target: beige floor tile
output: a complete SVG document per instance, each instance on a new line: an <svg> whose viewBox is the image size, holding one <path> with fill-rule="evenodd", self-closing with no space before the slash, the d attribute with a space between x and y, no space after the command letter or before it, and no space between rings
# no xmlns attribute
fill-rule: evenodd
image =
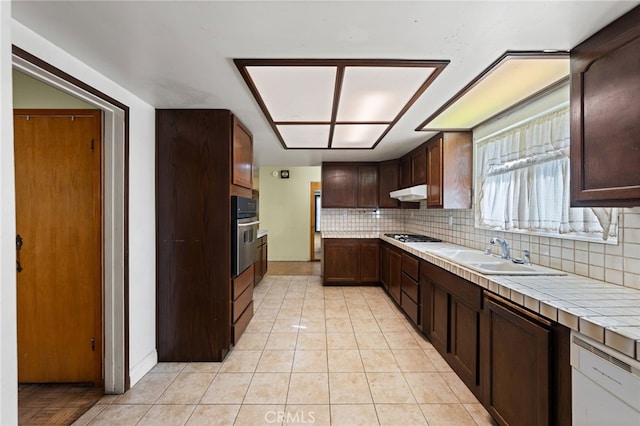
<svg viewBox="0 0 640 426"><path fill-rule="evenodd" d="M215 373L189 373L182 372L178 376L155 403L159 404L197 404L215 377Z"/></svg>
<svg viewBox="0 0 640 426"><path fill-rule="evenodd" d="M355 332L379 332L381 331L376 320L373 317L369 318L357 318L351 317L352 326Z"/></svg>
<svg viewBox="0 0 640 426"><path fill-rule="evenodd" d="M165 425L169 426L180 425L184 425L190 417L196 406L194 405L155 405L150 408L137 425L138 426L160 426Z"/></svg>
<svg viewBox="0 0 640 426"><path fill-rule="evenodd" d="M400 332L407 331L406 320L399 318L391 318L384 317L380 318L377 318L377 322L379 327L382 332Z"/></svg>
<svg viewBox="0 0 640 426"><path fill-rule="evenodd" d="M197 405L186 425L189 426L224 426L233 425L241 405Z"/></svg>
<svg viewBox="0 0 640 426"><path fill-rule="evenodd" d="M255 373L248 389L244 400L244 404L284 404L287 399L287 393L289 385L290 373Z"/></svg>
<svg viewBox="0 0 640 426"><path fill-rule="evenodd" d="M339 307L325 307L325 315L327 319L338 319L349 320L350 316L347 310L345 304L345 306Z"/></svg>
<svg viewBox="0 0 640 426"><path fill-rule="evenodd" d="M373 349L378 350L385 349L389 349L389 347L386 340L381 332L355 332L355 335L359 350L360 349Z"/></svg>
<svg viewBox="0 0 640 426"><path fill-rule="evenodd" d="M449 372L453 371L446 361L444 359L435 348L433 349L424 349L425 352L434 365L438 371L443 372Z"/></svg>
<svg viewBox="0 0 640 426"><path fill-rule="evenodd" d="M270 426L283 424L278 420L284 417L284 405L242 405L238 413L234 426L258 426L263 425Z"/></svg>
<svg viewBox="0 0 640 426"><path fill-rule="evenodd" d="M112 400L110 403L128 404L152 404L156 401L178 376L178 373L159 373L151 372L146 375L128 391L122 395L110 396Z"/></svg>
<svg viewBox="0 0 640 426"><path fill-rule="evenodd" d="M398 332L384 332L383 334L390 348L395 349L421 349L412 334L408 331L402 331Z"/></svg>
<svg viewBox="0 0 640 426"><path fill-rule="evenodd" d="M420 407L430 426L475 426L476 424L470 415L462 404L421 404Z"/></svg>
<svg viewBox="0 0 640 426"><path fill-rule="evenodd" d="M435 372L437 369L422 349L417 349L403 350L399 349L392 349L392 352L402 372Z"/></svg>
<svg viewBox="0 0 640 426"><path fill-rule="evenodd" d="M373 404L356 404L352 405L331 405L331 422L332 426L370 426L379 424L375 408Z"/></svg>
<svg viewBox="0 0 640 426"><path fill-rule="evenodd" d="M326 333L316 333L307 332L301 333L298 336L296 347L297 350L304 349L320 349L325 350L327 347L327 338Z"/></svg>
<svg viewBox="0 0 640 426"><path fill-rule="evenodd" d="M299 321L301 317L302 310L301 306L300 308L289 308L281 307L281 308L277 316L277 319L287 319L295 321Z"/></svg>
<svg viewBox="0 0 640 426"><path fill-rule="evenodd" d="M459 403L459 401L439 373L405 373L405 377L418 403Z"/></svg>
<svg viewBox="0 0 640 426"><path fill-rule="evenodd" d="M312 320L319 320L324 321L326 317L325 316L325 309L323 305L318 304L318 306L310 307L303 307L301 318L303 319Z"/></svg>
<svg viewBox="0 0 640 426"><path fill-rule="evenodd" d="M327 332L327 348L331 350L332 349L356 349L358 348L354 333L352 331L348 332Z"/></svg>
<svg viewBox="0 0 640 426"><path fill-rule="evenodd" d="M476 397L460 378L453 372L441 372L440 375L445 381L454 393L458 399L462 403L466 403L470 404L479 403Z"/></svg>
<svg viewBox="0 0 640 426"><path fill-rule="evenodd" d="M298 333L296 332L287 332L285 333L271 333L269 337L265 346L265 349L273 350L282 349L287 349L292 350L296 348L296 344Z"/></svg>
<svg viewBox="0 0 640 426"><path fill-rule="evenodd" d="M210 373L214 373L218 372L222 364L221 362L194 362L187 364L183 370L183 372L195 372Z"/></svg>
<svg viewBox="0 0 640 426"><path fill-rule="evenodd" d="M247 333L270 333L274 322L273 320L258 320L252 319L245 331Z"/></svg>
<svg viewBox="0 0 640 426"><path fill-rule="evenodd" d="M294 350L267 350L263 351L255 372L291 372L293 364L294 354Z"/></svg>
<svg viewBox="0 0 640 426"><path fill-rule="evenodd" d="M262 351L250 350L246 350L242 351L232 351L224 362L219 371L220 373L241 372L254 372L261 357Z"/></svg>
<svg viewBox="0 0 640 426"><path fill-rule="evenodd" d="M355 349L348 349L344 350L327 350L328 360L328 367L330 372L364 372L364 368L359 351Z"/></svg>
<svg viewBox="0 0 640 426"><path fill-rule="evenodd" d="M370 309L366 305L363 307L349 308L349 316L353 321L353 319L368 320L375 321L375 318Z"/></svg>
<svg viewBox="0 0 640 426"><path fill-rule="evenodd" d="M317 317L306 317L304 315L300 322L299 329L299 333L326 333L326 328L324 316L319 319L311 319Z"/></svg>
<svg viewBox="0 0 640 426"><path fill-rule="evenodd" d="M314 349L312 350L296 350L295 352L293 366L292 370L294 373L299 372L328 372L327 351L323 349L321 350Z"/></svg>
<svg viewBox="0 0 640 426"><path fill-rule="evenodd" d="M233 350L263 350L265 346L267 340L269 336L269 333L247 333L245 332L236 344Z"/></svg>
<svg viewBox="0 0 640 426"><path fill-rule="evenodd" d="M295 318L280 318L275 320L272 329L272 333L297 333L299 328L300 320L300 316Z"/></svg>
<svg viewBox="0 0 640 426"><path fill-rule="evenodd" d="M287 405L285 409L285 415L283 423L285 425L302 425L325 426L331 426L330 409L330 405Z"/></svg>
<svg viewBox="0 0 640 426"><path fill-rule="evenodd" d="M86 426L108 406L104 404L96 404L92 407L73 423L74 426Z"/></svg>
<svg viewBox="0 0 640 426"><path fill-rule="evenodd" d="M327 333L338 332L353 332L351 321L347 318L342 318L332 317L327 315L326 323L326 327Z"/></svg>
<svg viewBox="0 0 640 426"><path fill-rule="evenodd" d="M188 363L182 362L160 362L154 366L150 372L155 373L178 373L182 371L187 364Z"/></svg>
<svg viewBox="0 0 640 426"><path fill-rule="evenodd" d="M423 425L427 426L427 423L421 410L418 404L376 404L375 407L377 412L380 425L397 426L397 425L414 426Z"/></svg>
<svg viewBox="0 0 640 426"><path fill-rule="evenodd" d="M497 426L497 423L480 403L475 403L473 404L463 404L475 422L479 426Z"/></svg>
<svg viewBox="0 0 640 426"><path fill-rule="evenodd" d="M136 425L149 409L152 405L108 405L96 416L90 424L100 426L111 426L116 425L121 426Z"/></svg>
<svg viewBox="0 0 640 426"><path fill-rule="evenodd" d="M402 373L367 373L367 377L373 401L377 404L381 403L385 404L390 403L417 403L411 392L411 390Z"/></svg>
<svg viewBox="0 0 640 426"><path fill-rule="evenodd" d="M399 372L400 370L391 350L372 350L360 350L360 353L363 365L366 372Z"/></svg>
<svg viewBox="0 0 640 426"><path fill-rule="evenodd" d="M253 375L253 373L218 373L201 399L200 404L242 404Z"/></svg>
<svg viewBox="0 0 640 426"><path fill-rule="evenodd" d="M288 393L287 404L329 404L328 378L328 373L292 373Z"/></svg>
<svg viewBox="0 0 640 426"><path fill-rule="evenodd" d="M373 403L366 374L364 373L329 373L329 382L330 404L350 404Z"/></svg>

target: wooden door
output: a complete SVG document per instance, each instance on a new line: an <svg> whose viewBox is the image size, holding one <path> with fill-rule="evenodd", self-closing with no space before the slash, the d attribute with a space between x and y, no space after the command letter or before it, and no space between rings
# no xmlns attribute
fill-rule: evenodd
<svg viewBox="0 0 640 426"><path fill-rule="evenodd" d="M18 365L18 381L23 382L88 382L98 385L102 382L101 231L101 112L96 110L14 110L14 129L16 193L16 227L24 242L18 254L22 269L17 275Z"/></svg>

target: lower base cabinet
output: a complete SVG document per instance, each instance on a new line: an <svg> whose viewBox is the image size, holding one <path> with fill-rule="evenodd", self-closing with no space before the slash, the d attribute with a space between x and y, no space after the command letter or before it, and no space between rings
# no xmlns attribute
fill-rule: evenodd
<svg viewBox="0 0 640 426"><path fill-rule="evenodd" d="M495 295L486 292L482 321L481 344L483 403L494 419L501 425L571 425L571 384L569 358L569 330L565 327L547 320Z"/></svg>
<svg viewBox="0 0 640 426"><path fill-rule="evenodd" d="M231 327L232 331L231 335L233 344L236 344L248 325L253 315L253 295L255 271L255 264L253 264L239 275L232 280L232 299L231 303L232 321Z"/></svg>
<svg viewBox="0 0 640 426"><path fill-rule="evenodd" d="M268 269L268 263L267 256L268 252L267 247L267 234L258 239L256 261L254 266L255 272L254 285L258 285L258 284L266 274Z"/></svg>
<svg viewBox="0 0 640 426"><path fill-rule="evenodd" d="M378 239L323 239L323 284L330 284L355 285L377 283L380 281L379 274L379 264L380 260Z"/></svg>

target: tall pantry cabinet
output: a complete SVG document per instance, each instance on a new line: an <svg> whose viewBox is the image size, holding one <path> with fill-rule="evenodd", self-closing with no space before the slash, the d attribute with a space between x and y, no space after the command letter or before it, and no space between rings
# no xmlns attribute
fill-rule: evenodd
<svg viewBox="0 0 640 426"><path fill-rule="evenodd" d="M231 214L230 196L235 195L251 197L252 143L251 135L229 110L168 110L156 110L156 133L157 297L156 304L158 361L222 361L231 348Z"/></svg>

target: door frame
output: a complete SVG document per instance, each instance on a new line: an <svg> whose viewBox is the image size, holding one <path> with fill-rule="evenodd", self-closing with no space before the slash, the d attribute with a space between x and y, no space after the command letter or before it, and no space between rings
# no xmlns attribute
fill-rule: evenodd
<svg viewBox="0 0 640 426"><path fill-rule="evenodd" d="M106 394L121 394L130 388L129 361L129 233L128 229L129 179L129 107L33 55L14 45L12 45L12 64L14 68L26 74L100 109L103 115L102 194L102 233L103 266L102 281L103 303L103 359L104 389Z"/></svg>
<svg viewBox="0 0 640 426"><path fill-rule="evenodd" d="M321 182L310 182L310 246L310 253L309 257L310 261L321 260L315 258L315 220L316 216L315 191L321 191Z"/></svg>

